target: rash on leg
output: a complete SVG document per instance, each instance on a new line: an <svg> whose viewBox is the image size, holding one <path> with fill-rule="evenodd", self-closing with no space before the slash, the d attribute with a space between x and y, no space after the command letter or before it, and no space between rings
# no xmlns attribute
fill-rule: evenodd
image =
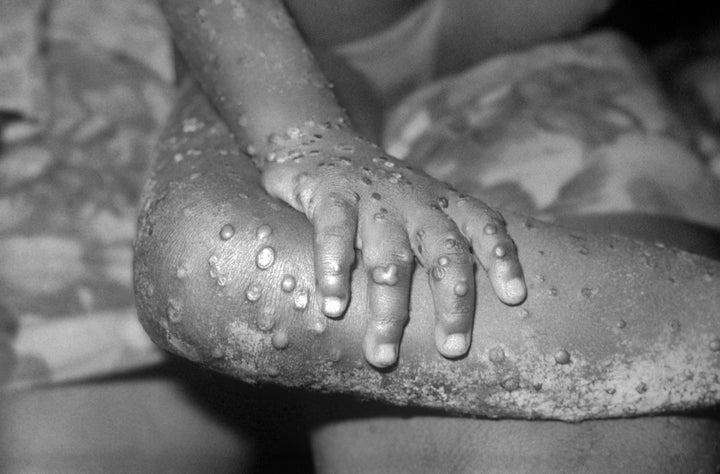
<svg viewBox="0 0 720 474"><path fill-rule="evenodd" d="M427 335L432 333L434 306L423 270L415 272L411 288L410 320L403 337L403 363L383 374L364 364L361 347L367 303L368 272L360 260L351 277L353 298L343 321L327 320L315 307L312 224L301 214L266 195L260 187L256 169L239 165L250 160L234 151L231 137L203 102L194 101L179 112L160 146L160 154L147 187L135 250L135 286L140 320L154 341L166 349L210 368L252 382L271 382L325 392L351 393L395 403L440 408L453 412L498 417L550 418L568 420L647 414L711 406L718 402L720 365L720 294L717 290L720 263L672 249L616 237L591 236L507 214L508 227L522 250L529 280L527 300L519 307L505 306L491 294L485 276L479 274L473 345L465 358L449 362L438 355ZM183 118L193 118L206 124L200 132L181 135ZM223 231L229 223L235 232Z"/></svg>

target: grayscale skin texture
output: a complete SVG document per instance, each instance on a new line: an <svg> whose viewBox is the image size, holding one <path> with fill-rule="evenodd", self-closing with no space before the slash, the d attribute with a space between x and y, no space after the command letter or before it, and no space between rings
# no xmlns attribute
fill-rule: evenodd
<svg viewBox="0 0 720 474"><path fill-rule="evenodd" d="M220 41L213 26L204 38L190 38L184 49L205 90L235 136L235 144L205 105L190 102L172 121L147 191L136 248L136 287L141 318L152 337L168 349L214 369L254 382L299 386L315 395L306 401L317 406L312 448L318 472L713 472L720 463L720 423L704 414L672 415L673 409L713 406L717 315L717 263L625 239L604 239L541 224L526 226L526 219L506 214L509 231L518 244L529 288L529 298L515 312L490 295L488 281L479 277L472 347L466 357L451 363L433 350L434 309L425 271L413 278L411 308L397 367L378 372L363 361L361 346L368 314L368 280L374 277L356 259L349 310L341 321L327 320L318 309L314 286L313 231L306 217L268 195L247 156L235 151L236 143L255 155L255 162L264 171L264 147L302 131L307 120L338 125L343 112L316 96L332 97L323 79L290 61L259 61L252 55L244 57L249 77L240 73L232 47L220 54L213 49ZM479 12L492 5L496 14L512 3L504 24L484 15L481 22L466 22L466 9L455 19L467 28L465 36L454 26L446 29L464 57L472 36L480 47L476 59L494 52L481 50L503 36L506 47L519 46L507 25L518 26L518 11L537 30L521 28L529 43L547 36L536 14L527 15L527 2L472 2ZM319 396L317 392L340 392L407 405L441 407L444 418L394 405L379 411L366 404L345 403ZM258 78L255 65L275 72L261 81L278 101L260 92L235 102L233 88L246 89L245 77ZM557 1L532 6L558 20L571 9ZM448 412L529 418L534 421L447 418ZM246 125L264 124L263 117L289 118L262 133L248 132ZM317 92L296 96L315 99L296 101L281 92L300 88L311 84ZM693 351L685 360L699 362L684 372L672 354ZM568 423L537 418L583 419L606 416L624 418ZM278 87L277 79L299 73L295 87ZM532 379L554 374L563 376L541 386ZM392 282L394 272L384 267L376 277ZM482 37L476 24L500 26ZM447 55L449 70L467 60ZM593 219L575 223L591 229L599 223ZM224 5L245 6L250 3L224 0ZM181 11L189 3L166 2ZM260 116L246 115L254 110L272 111ZM661 414L653 417L632 417L645 412ZM611 369L625 366L630 376ZM331 148L355 137L341 137ZM586 6L608 3L588 0ZM263 42L272 38L260 31ZM255 44L234 40L228 44ZM504 396L502 407L493 403Z"/></svg>
<svg viewBox="0 0 720 474"><path fill-rule="evenodd" d="M478 276L472 347L466 357L452 362L431 350L435 308L431 285L441 284L448 274L442 264L434 267L429 280L420 269L412 277L410 312L397 368L381 372L364 363L359 336L373 323L363 318L371 304L368 279L393 279L390 269L377 276L364 268L364 258L359 258L352 274L352 299L343 320L327 320L319 310L314 282L312 225L304 215L266 194L248 157L238 152L228 131L201 97L189 92L167 130L148 190L135 249L135 288L142 323L155 342L170 351L216 370L250 382L271 382L321 392L346 393L400 405L420 406L479 416L569 420L631 416L714 406L720 397L720 263L666 246L619 237L590 235L509 214L508 225L519 244L528 280L528 298L521 306L506 306L486 290L487 280Z"/></svg>
<svg viewBox="0 0 720 474"><path fill-rule="evenodd" d="M367 268L368 318L363 345L365 358L376 367L387 367L396 363L404 325L407 321L411 277L417 264L428 273L436 323L432 331L438 352L449 358L462 357L470 347L476 292L474 274L476 261L487 273L492 291L504 304L517 305L526 298L526 285L513 241L508 234L502 216L475 198L463 197L447 185L386 155L374 144L356 134L280 2L274 0L265 2L210 2L186 1L160 2L180 48L199 83L261 173L261 185L266 192L302 212L313 225L314 275L320 309L327 316L337 318L345 314L351 299L350 274L354 265ZM445 272L442 280L429 277L434 271ZM356 250L362 250L362 263L356 260Z"/></svg>

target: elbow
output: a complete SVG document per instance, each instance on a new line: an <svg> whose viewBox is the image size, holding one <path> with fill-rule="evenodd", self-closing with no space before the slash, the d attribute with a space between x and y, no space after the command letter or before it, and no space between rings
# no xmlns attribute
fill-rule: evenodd
<svg viewBox="0 0 720 474"><path fill-rule="evenodd" d="M197 362L210 358L216 339L223 337L221 320L231 318L230 309L233 305L227 300L246 284L246 275L238 269L249 263L252 257L243 245L238 245L237 230L246 227L242 221L249 217L228 205L226 196L238 194L228 179L219 179L213 174L195 174L180 182L166 182L147 193L138 223L138 229L134 245L133 275L135 296L140 322L153 341L165 350Z"/></svg>
<svg viewBox="0 0 720 474"><path fill-rule="evenodd" d="M140 321L154 342L169 352L212 367L231 359L240 360L262 356L254 345L261 339L271 338L272 328L263 328L263 320L271 314L279 326L298 310L294 297L303 293L312 300L313 278L311 259L312 231L303 215L267 197L257 184L231 172L222 174L210 171L206 173L193 173L181 182L169 182L148 192L140 218L134 249L134 288ZM293 292L281 283L293 274ZM235 372L240 378L251 379L255 375ZM266 254L271 251L273 260L267 260ZM314 306L311 300L302 307ZM261 254L265 260L257 260Z"/></svg>

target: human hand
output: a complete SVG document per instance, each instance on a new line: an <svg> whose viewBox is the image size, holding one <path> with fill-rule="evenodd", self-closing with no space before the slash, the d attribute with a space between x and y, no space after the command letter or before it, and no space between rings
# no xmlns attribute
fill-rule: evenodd
<svg viewBox="0 0 720 474"><path fill-rule="evenodd" d="M348 131L325 126L309 131L290 129L285 136L272 138L270 147L263 152L262 181L268 193L283 200L307 216L314 226L314 261L317 290L323 313L330 317L340 317L346 310L350 296L350 271L358 248L368 275L368 320L363 346L364 357L375 367L386 367L396 363L403 329L407 321L411 279L416 261L427 270L435 308L435 340L438 351L445 357L454 358L464 355L470 346L475 302L474 261L478 261L487 273L494 291L501 301L510 305L522 303L526 296L526 288L515 245L509 236L502 216L477 199L461 195L445 184L383 153L378 147Z"/></svg>

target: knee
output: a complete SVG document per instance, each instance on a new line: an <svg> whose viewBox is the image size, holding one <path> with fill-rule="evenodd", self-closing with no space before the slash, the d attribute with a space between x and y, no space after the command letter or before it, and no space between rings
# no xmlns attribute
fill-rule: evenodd
<svg viewBox="0 0 720 474"><path fill-rule="evenodd" d="M257 184L232 171L217 172L217 163L213 163L213 168L189 173L181 180L160 179L147 193L134 246L134 284L139 317L144 327L154 341L166 350L206 365L262 357L262 350L282 347L287 340L287 327L297 313L314 313L311 229L304 216L268 197ZM305 314L306 318L319 320L319 316Z"/></svg>

